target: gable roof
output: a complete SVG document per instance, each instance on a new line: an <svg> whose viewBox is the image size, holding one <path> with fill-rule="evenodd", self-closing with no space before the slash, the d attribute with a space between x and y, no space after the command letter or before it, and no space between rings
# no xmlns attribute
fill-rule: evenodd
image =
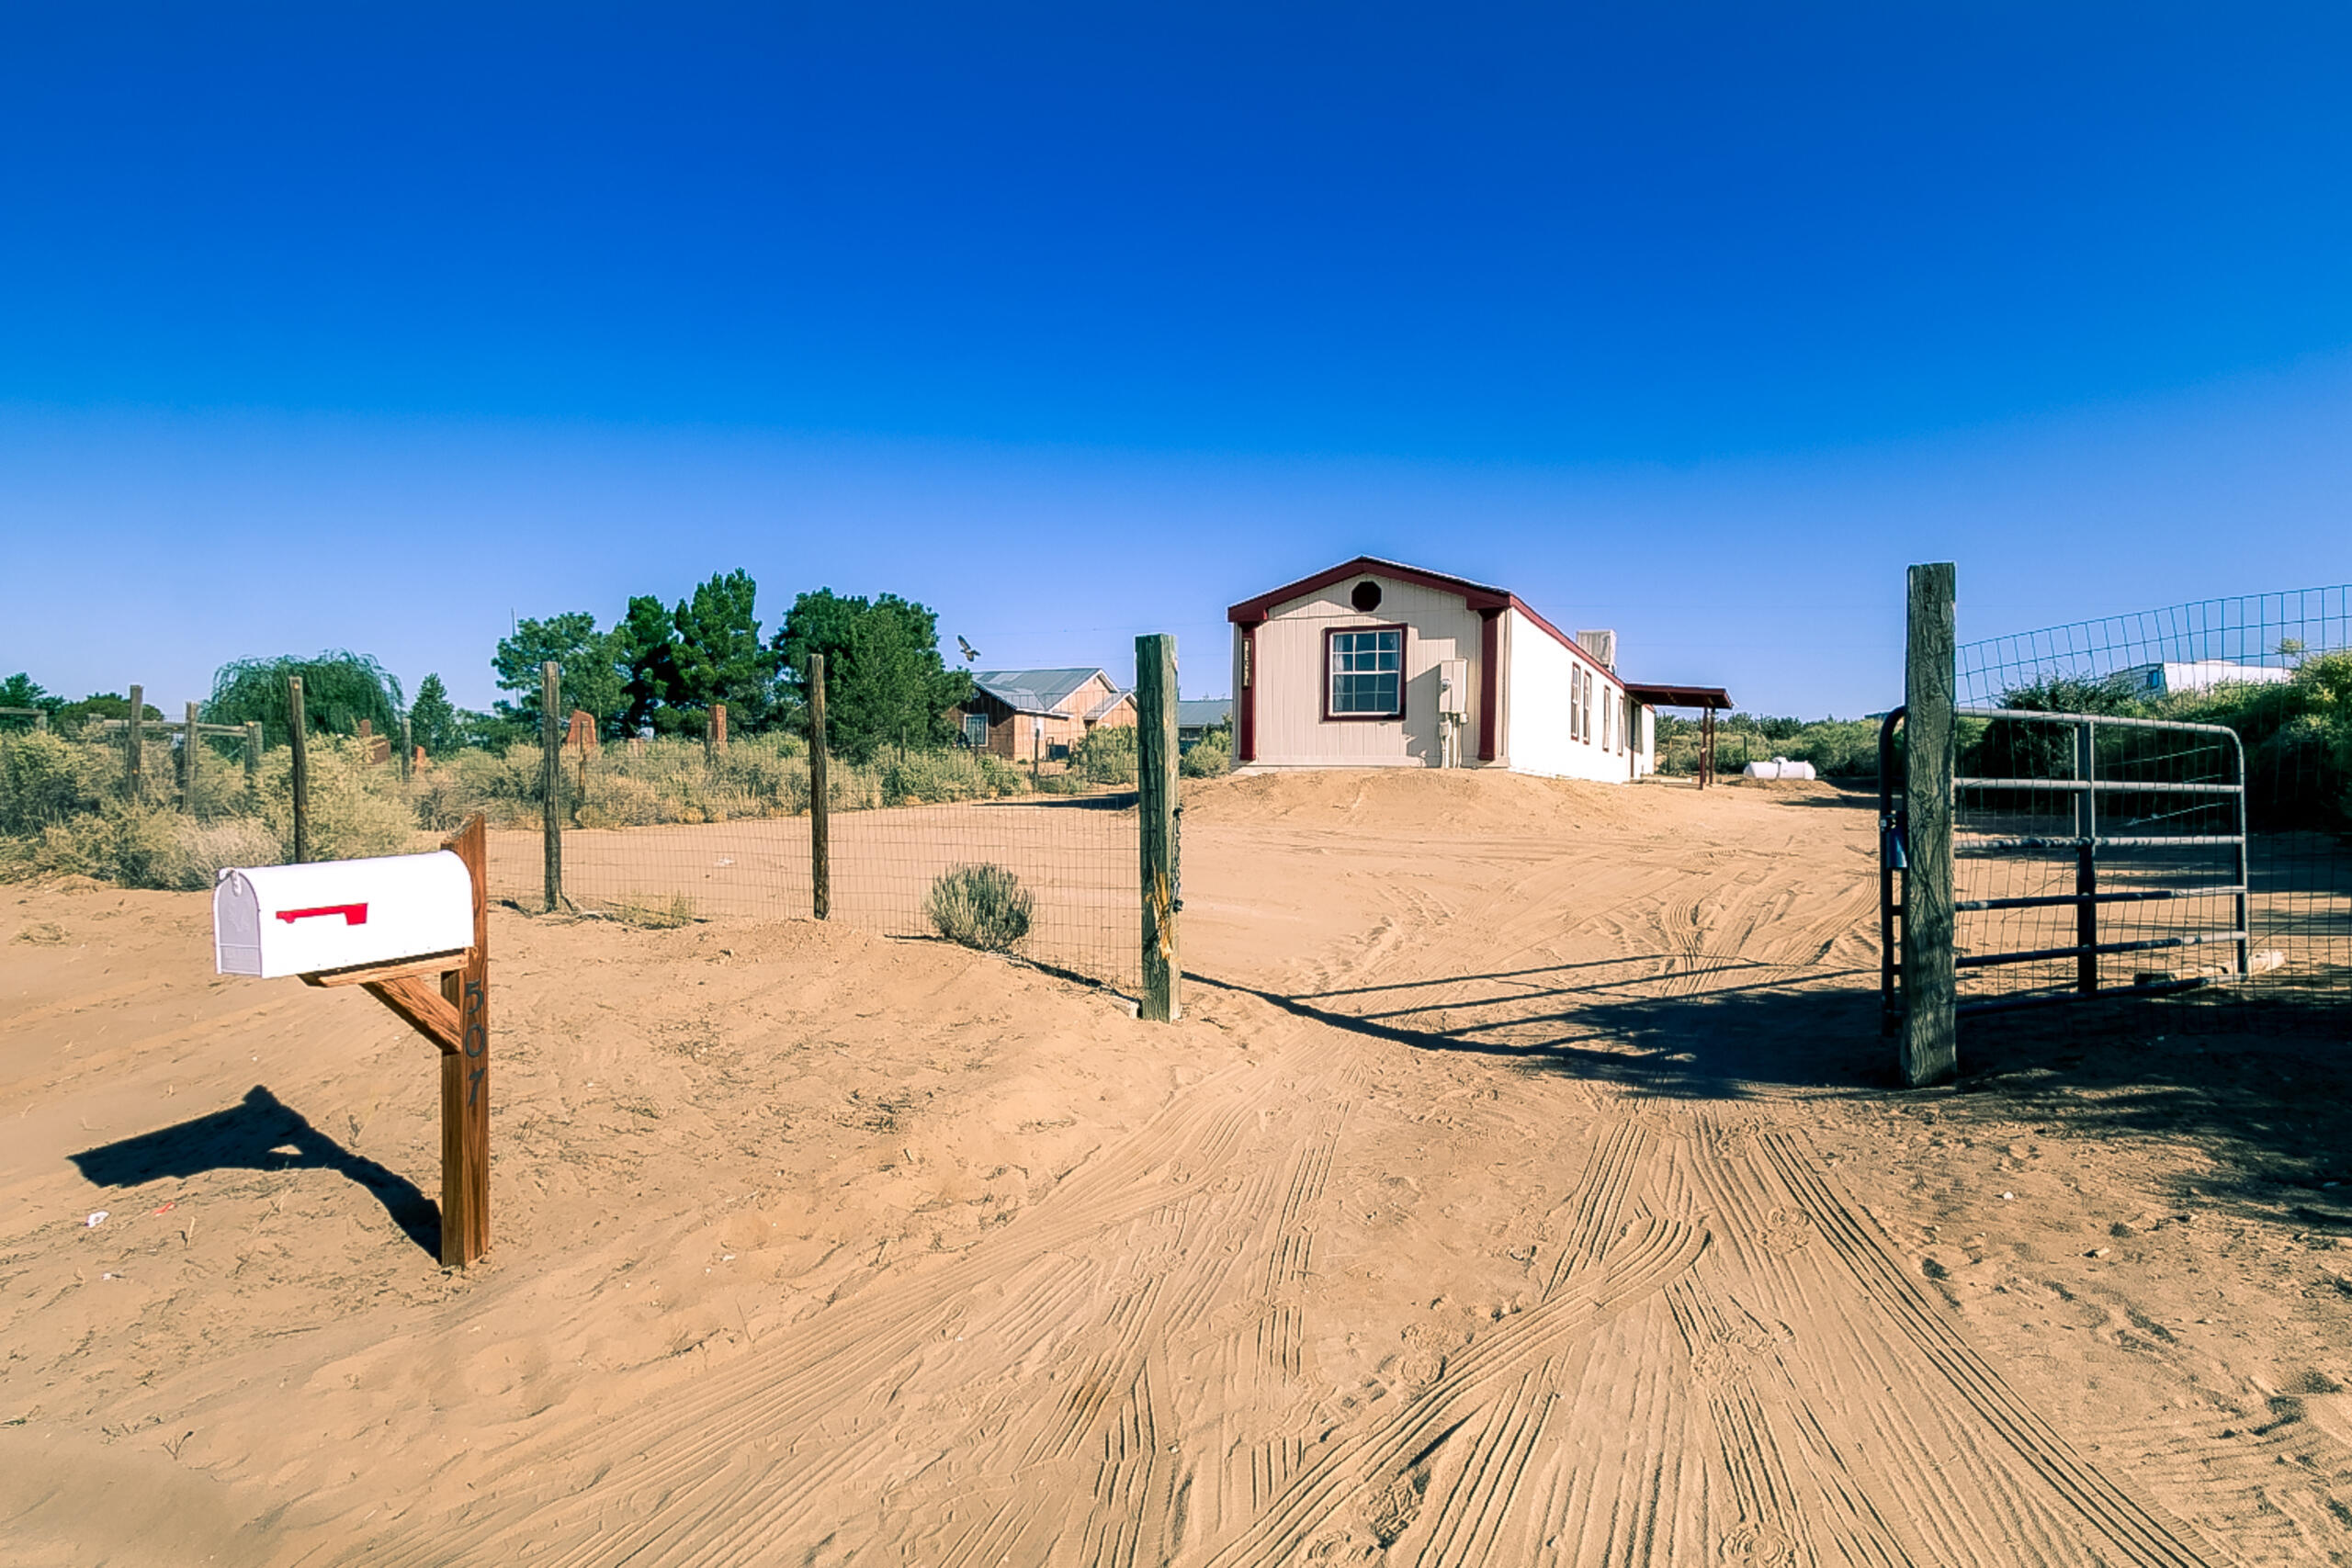
<svg viewBox="0 0 2352 1568"><path fill-rule="evenodd" d="M1606 682L1623 688L1625 682L1585 647L1557 628L1518 596L1507 590L1370 556L1362 556L1228 608L1228 621L1247 626L1261 624L1277 607L1356 576L1373 575L1459 595L1468 608L1488 615L1512 609L1560 644Z"/></svg>
<svg viewBox="0 0 2352 1568"><path fill-rule="evenodd" d="M1458 593L1471 608L1499 610L1512 604L1515 596L1501 589L1378 558L1363 556L1229 607L1228 620L1237 623L1261 622L1277 606L1357 575L1373 574L1443 592Z"/></svg>
<svg viewBox="0 0 2352 1568"><path fill-rule="evenodd" d="M1101 677L1109 684L1106 673L1098 667L1067 667L1040 669L974 671L972 677L977 687L1020 714L1058 714L1064 712L1060 705L1091 679Z"/></svg>
<svg viewBox="0 0 2352 1568"><path fill-rule="evenodd" d="M1214 728L1229 722L1232 715L1232 704L1229 698L1180 700L1177 705L1177 720L1180 728Z"/></svg>

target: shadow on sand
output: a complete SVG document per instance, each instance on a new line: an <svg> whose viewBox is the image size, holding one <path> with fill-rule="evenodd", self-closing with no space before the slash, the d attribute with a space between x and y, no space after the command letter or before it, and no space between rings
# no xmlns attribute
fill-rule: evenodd
<svg viewBox="0 0 2352 1568"><path fill-rule="evenodd" d="M235 1106L171 1126L89 1149L70 1156L85 1179L103 1187L128 1188L165 1178L188 1178L206 1171L226 1169L277 1170L321 1169L339 1173L373 1193L405 1235L437 1258L439 1255L439 1207L408 1179L345 1148L258 1085Z"/></svg>
<svg viewBox="0 0 2352 1568"><path fill-rule="evenodd" d="M1571 1074L1648 1095L1724 1102L1792 1089L1894 1107L1933 1096L1948 1118L2035 1123L2078 1137L2130 1136L2196 1143L2217 1163L2180 1193L2318 1233L2352 1234L2352 1142L2341 1135L2342 1109L2352 1088L2352 1022L2342 1009L2211 992L1963 1020L1959 1083L1938 1090L1905 1091L1896 1077L1894 1044L1878 1034L1876 970L1804 970L1739 959L1652 955L1289 996L1194 974L1197 984L1252 996L1295 1016L1413 1049L1489 1055L1531 1072Z"/></svg>

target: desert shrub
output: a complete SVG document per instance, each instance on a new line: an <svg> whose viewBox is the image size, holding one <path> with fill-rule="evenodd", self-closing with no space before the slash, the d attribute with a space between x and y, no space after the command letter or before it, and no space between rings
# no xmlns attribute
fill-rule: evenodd
<svg viewBox="0 0 2352 1568"><path fill-rule="evenodd" d="M409 852L418 848L420 824L408 790L392 766L365 763L355 742L312 737L308 746L310 857L313 860L356 858ZM260 773L260 815L281 843L291 846L293 832L291 752L283 749L266 753Z"/></svg>
<svg viewBox="0 0 2352 1568"><path fill-rule="evenodd" d="M957 865L942 874L932 885L925 908L933 929L944 937L967 947L993 952L1009 951L1025 939L1031 929L1035 901L1012 872L998 864L983 863Z"/></svg>
<svg viewBox="0 0 2352 1568"><path fill-rule="evenodd" d="M888 804L944 804L967 800L997 798L1019 793L1027 787L1026 774L999 757L972 750L915 751L877 764L883 795Z"/></svg>
<svg viewBox="0 0 2352 1568"><path fill-rule="evenodd" d="M447 793L455 820L446 823L452 828L475 812L483 813L493 826L515 826L537 818L542 796L541 753L537 747L518 744L501 750L469 750L458 752L447 764L434 769L435 773L453 776Z"/></svg>
<svg viewBox="0 0 2352 1568"><path fill-rule="evenodd" d="M36 835L45 827L97 809L109 792L104 780L103 756L98 748L66 740L55 735L35 732L0 737L0 834ZM121 762L118 760L111 770L119 776Z"/></svg>
<svg viewBox="0 0 2352 1568"><path fill-rule="evenodd" d="M282 845L266 822L248 816L208 821L167 807L110 801L98 809L48 825L38 835L0 839L0 876L80 874L125 886L181 890L209 889L224 867L279 863L285 858Z"/></svg>
<svg viewBox="0 0 2352 1568"><path fill-rule="evenodd" d="M1229 730L1213 730L1182 754L1179 766L1181 775L1188 777L1205 777L1219 776L1231 772L1233 756Z"/></svg>
<svg viewBox="0 0 2352 1568"><path fill-rule="evenodd" d="M1041 775L1035 786L1037 793L1063 796L1087 794L1091 787L1082 773L1075 770L1067 770L1061 772Z"/></svg>
<svg viewBox="0 0 2352 1568"><path fill-rule="evenodd" d="M830 811L836 812L878 809L886 805L882 775L876 769L830 760L828 776L828 802Z"/></svg>
<svg viewBox="0 0 2352 1568"><path fill-rule="evenodd" d="M1878 725L1875 721L1830 719L1806 724L1798 736L1785 742L1779 755L1812 763L1820 776L1826 778L1874 778L1878 767Z"/></svg>
<svg viewBox="0 0 2352 1568"><path fill-rule="evenodd" d="M2260 826L2341 828L2352 820L2352 649L2305 656L2287 682L2217 686L2205 693L2185 694L2151 705L2156 716L2196 722L2226 724L2239 734L2245 750L2249 805Z"/></svg>
<svg viewBox="0 0 2352 1568"><path fill-rule="evenodd" d="M1136 779L1136 735L1133 726L1120 727L1100 727L1091 731L1071 748L1070 771L1092 784L1133 784Z"/></svg>
<svg viewBox="0 0 2352 1568"><path fill-rule="evenodd" d="M654 930L676 929L694 922L696 918L692 902L682 894L664 900L653 897L619 899L605 905L604 913L614 920L640 929Z"/></svg>
<svg viewBox="0 0 2352 1568"><path fill-rule="evenodd" d="M1731 713L1718 718L1716 756L1719 773L1736 773L1752 761L1769 761L1776 757L1809 762L1823 778L1871 778L1876 775L1878 726L1874 720L1805 720ZM1656 730L1657 771L1663 774L1695 774L1702 748L1702 728L1698 721L1660 714Z"/></svg>
<svg viewBox="0 0 2352 1568"><path fill-rule="evenodd" d="M743 738L708 752L699 739L674 738L606 743L583 767L576 751L563 756L563 801L568 821L582 828L622 828L799 815L808 810L811 786L806 742L797 736L768 734ZM908 804L939 804L1007 796L1028 789L1026 771L991 755L945 749L882 754L868 764L833 757L828 773L829 809L845 813ZM408 792L418 823L435 830L453 829L477 810L501 827L533 827L542 817L541 751L535 746L515 746L503 752L465 751L427 768Z"/></svg>
<svg viewBox="0 0 2352 1568"><path fill-rule="evenodd" d="M605 773L592 767L587 773L585 789L575 795L571 807L571 821L583 828L601 829L652 826L682 821L683 802L677 793L662 789L656 782L634 775Z"/></svg>

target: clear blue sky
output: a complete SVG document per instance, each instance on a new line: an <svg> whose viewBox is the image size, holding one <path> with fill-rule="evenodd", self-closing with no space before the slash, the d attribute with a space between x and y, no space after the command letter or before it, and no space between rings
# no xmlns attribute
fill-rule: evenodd
<svg viewBox="0 0 2352 1568"><path fill-rule="evenodd" d="M1814 713L1883 705L1899 681L1901 565L1958 558L1965 637L2185 599L2352 578L2352 12L2339 6L1110 7L570 7L534 14L401 6L14 7L0 27L0 663L74 695L138 681L177 702L229 657L348 645L486 704L489 649L513 613L597 612L740 565L758 577L770 622L799 588L910 593L1000 663L1126 663L1135 631L1177 631L1188 694L1227 689L1223 605L1351 554L1383 553L1511 586L1560 623L1618 626L1629 674L1725 683L1750 708Z"/></svg>

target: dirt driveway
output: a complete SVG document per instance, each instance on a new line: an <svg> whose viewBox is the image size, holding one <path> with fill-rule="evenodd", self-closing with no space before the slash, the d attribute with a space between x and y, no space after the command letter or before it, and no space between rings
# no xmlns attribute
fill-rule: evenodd
<svg viewBox="0 0 2352 1568"><path fill-rule="evenodd" d="M201 899L74 886L13 890L0 905L0 1523L18 1561L622 1563L2145 1563L2352 1560L2352 1225L2331 1110L2346 1088L2341 1023L2204 1009L2041 1025L1973 1039L1961 1091L1895 1092L1875 1034L1871 813L1830 789L1615 790L1462 774L1227 780L1191 795L1186 827L1188 1021L1148 1029L1112 998L956 950L795 923L648 931L502 915L492 1259L462 1276L432 1266L430 1061L363 997L210 977Z"/></svg>

